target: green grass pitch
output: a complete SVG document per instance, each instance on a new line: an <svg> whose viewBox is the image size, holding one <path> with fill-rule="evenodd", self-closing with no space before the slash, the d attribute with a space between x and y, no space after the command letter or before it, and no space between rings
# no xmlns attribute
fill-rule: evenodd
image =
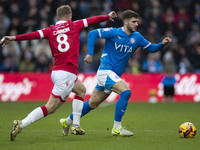
<svg viewBox="0 0 200 150"><path fill-rule="evenodd" d="M69 134L69 136L63 137L62 134L62 129L58 122L60 118L66 117L72 112L72 104L68 102L64 103L62 107L55 113L25 128L16 138L14 142L10 142L10 133L12 126L12 121L15 119L22 119L36 107L44 105L44 102L14 102L16 103L8 102L5 103L1 102L0 105L0 150L68 150L181 150L185 149L190 150L195 150L200 148L200 103L158 103L154 104L146 103L129 103L125 115L122 120L123 126L134 133L134 136L130 137L115 137L111 135L111 131L113 123L115 103L104 103L98 108L92 111L87 115L81 119L81 127L86 130L86 134L81 136L73 135ZM197 127L197 133L195 138L188 139L180 138L178 132L179 125L186 121L190 121Z"/></svg>

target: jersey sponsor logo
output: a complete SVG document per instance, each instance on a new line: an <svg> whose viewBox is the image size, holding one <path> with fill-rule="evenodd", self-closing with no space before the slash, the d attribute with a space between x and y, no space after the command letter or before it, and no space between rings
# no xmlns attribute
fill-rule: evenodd
<svg viewBox="0 0 200 150"><path fill-rule="evenodd" d="M109 31L111 29L109 28L104 28L103 31Z"/></svg>
<svg viewBox="0 0 200 150"><path fill-rule="evenodd" d="M132 47L130 46L119 44L119 46L116 42L115 44L115 49L121 51L119 52L130 53L132 52Z"/></svg>
<svg viewBox="0 0 200 150"><path fill-rule="evenodd" d="M134 38L130 38L130 41L132 44L135 43L135 39Z"/></svg>
<svg viewBox="0 0 200 150"><path fill-rule="evenodd" d="M53 34L56 35L65 33L70 31L69 27L59 30L55 31L53 31Z"/></svg>

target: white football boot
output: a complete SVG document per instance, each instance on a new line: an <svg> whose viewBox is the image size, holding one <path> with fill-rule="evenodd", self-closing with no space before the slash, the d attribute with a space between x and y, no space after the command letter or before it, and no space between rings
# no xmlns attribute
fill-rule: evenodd
<svg viewBox="0 0 200 150"><path fill-rule="evenodd" d="M124 127L120 126L116 131L113 126L112 131L113 132L111 132L113 136L119 136L117 135L127 137L129 136L133 136L135 134L125 129Z"/></svg>

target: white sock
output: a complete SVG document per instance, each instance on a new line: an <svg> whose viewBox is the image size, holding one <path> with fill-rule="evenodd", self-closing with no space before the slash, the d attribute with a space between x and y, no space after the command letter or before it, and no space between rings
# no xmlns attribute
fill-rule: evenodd
<svg viewBox="0 0 200 150"><path fill-rule="evenodd" d="M73 122L70 117L69 115L66 120L67 127L68 126L70 126Z"/></svg>
<svg viewBox="0 0 200 150"><path fill-rule="evenodd" d="M44 116L44 114L41 108L42 107L39 107L35 109L29 114L28 115L28 116L21 121L20 128L22 129L27 126L33 123L38 120L42 119Z"/></svg>
<svg viewBox="0 0 200 150"><path fill-rule="evenodd" d="M121 126L121 122L115 121L114 122L114 129L116 130Z"/></svg>
<svg viewBox="0 0 200 150"><path fill-rule="evenodd" d="M73 108L73 125L78 126L80 126L80 118L82 113L83 105L83 101L76 99L74 99L73 102L72 106Z"/></svg>

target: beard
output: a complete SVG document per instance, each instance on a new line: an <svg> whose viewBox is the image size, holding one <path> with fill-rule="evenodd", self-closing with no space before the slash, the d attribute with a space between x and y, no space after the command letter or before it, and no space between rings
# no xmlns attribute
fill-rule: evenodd
<svg viewBox="0 0 200 150"><path fill-rule="evenodd" d="M129 25L128 23L127 28L130 32L131 33L135 32Z"/></svg>

